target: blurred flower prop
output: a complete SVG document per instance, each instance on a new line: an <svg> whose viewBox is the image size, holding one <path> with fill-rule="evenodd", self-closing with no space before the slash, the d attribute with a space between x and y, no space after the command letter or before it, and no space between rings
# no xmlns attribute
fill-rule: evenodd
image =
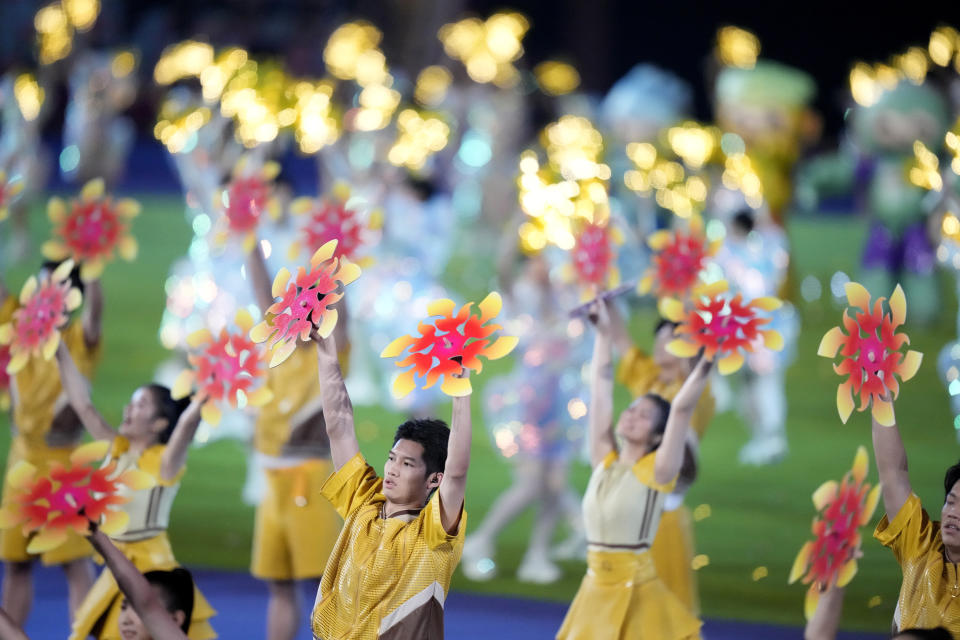
<svg viewBox="0 0 960 640"><path fill-rule="evenodd" d="M370 261L370 257L362 255L365 249L376 243L382 223L381 214L378 209L368 213L359 209L361 203L351 201L351 194L349 186L341 181L334 185L330 195L320 199L305 197L297 198L291 205L291 213L296 216L307 216L306 222L301 228L300 238L291 243L288 254L289 259L295 259L303 248L312 253L333 239L337 241L334 258L345 257L365 268Z"/></svg>
<svg viewBox="0 0 960 640"><path fill-rule="evenodd" d="M743 351L752 352L761 344L770 349L779 350L783 349L783 339L779 331L761 328L770 323L770 319L757 316L759 311L774 311L783 304L776 297L763 297L744 302L739 293L730 298L723 295L728 288L727 281L720 281L695 289L692 309L686 310L682 302L674 298L666 298L660 301L661 314L679 324L674 333L678 337L668 344L667 351L678 357L694 357L703 347L705 357L712 360L719 356L718 370L723 376L738 371L744 363Z"/></svg>
<svg viewBox="0 0 960 640"><path fill-rule="evenodd" d="M48 204L48 215L54 226L54 239L47 241L42 248L44 256L51 260L62 260L69 257L80 264L80 276L85 281L89 281L100 277L107 261L111 260L115 250L124 260L131 261L137 256L138 248L136 240L129 232L129 221L140 213L140 205L132 199L120 199L115 202L105 192L104 181L99 178L87 182L81 191L79 199L71 201L68 205L58 197L51 198Z"/></svg>
<svg viewBox="0 0 960 640"><path fill-rule="evenodd" d="M22 190L24 185L22 180L16 177L8 177L5 171L0 170L0 221L5 220L9 214L9 207L12 201Z"/></svg>
<svg viewBox="0 0 960 640"><path fill-rule="evenodd" d="M805 615L809 619L815 611L821 591L833 586L842 587L847 585L857 573L857 556L861 546L861 537L857 528L868 524L878 504L881 486L878 484L871 489L870 484L864 482L867 474L869 461L866 449L861 445L857 451L852 469L846 473L839 484L832 480L824 483L812 494L813 503L818 512L813 521L812 530L815 540L804 543L794 562L789 578L790 585L802 577L802 583L810 585L805 598Z"/></svg>
<svg viewBox="0 0 960 640"><path fill-rule="evenodd" d="M5 411L9 410L11 401L10 392L10 385L11 379L6 370L11 358L9 345L0 345L0 410Z"/></svg>
<svg viewBox="0 0 960 640"><path fill-rule="evenodd" d="M833 359L839 351L843 361L833 366L836 374L849 377L838 386L837 405L842 422L846 423L854 408L854 394L859 394L861 413L872 403L872 416L882 425L891 426L894 421L891 402L883 398L888 391L895 400L899 392L898 376L904 382L915 375L922 361L922 353L913 350L901 351L903 346L909 344L909 337L903 333L897 333L897 328L904 323L906 315L906 300L902 289L898 284L889 300L889 313L883 310L884 297L877 299L872 307L869 293L860 283L848 282L845 288L849 306L860 309L852 316L849 307L844 312L842 322L847 334L838 326L831 329L824 335L819 346L818 355Z"/></svg>
<svg viewBox="0 0 960 640"><path fill-rule="evenodd" d="M215 237L217 243L223 245L231 234L243 237L243 250L249 252L256 244L256 229L264 212L275 218L279 216L279 206L272 196L272 180L279 174L280 166L274 162L268 162L258 169L252 169L246 159L241 159L234 170L232 180L219 195L219 202L215 204L223 214L218 223L218 230Z"/></svg>
<svg viewBox="0 0 960 640"><path fill-rule="evenodd" d="M482 369L481 356L492 360L504 357L516 346L518 338L510 336L500 336L491 342L490 336L502 326L487 323L498 315L503 305L499 293L492 292L478 305L480 315L471 314L472 303L465 304L457 312L454 301L447 299L435 300L427 308L428 316L439 316L432 325L422 321L418 326L419 336L405 335L391 342L381 353L381 358L397 358L407 349L409 354L396 363L399 368L411 367L396 377L392 389L394 397L401 399L416 388L416 377L426 377L424 388L429 388L442 378L441 390L449 396L464 396L473 392L469 378L458 377L466 368L479 373Z"/></svg>
<svg viewBox="0 0 960 640"><path fill-rule="evenodd" d="M31 536L27 551L34 554L46 552L65 542L70 529L81 535L88 534L90 522L97 523L108 536L122 533L128 525L130 515L113 507L126 503L130 499L119 494L122 485L131 490L143 490L154 486L155 482L151 475L133 468L116 475L116 461L97 469L93 464L106 456L110 446L110 442L100 441L80 446L70 455L70 464L65 467L57 462L51 463L48 474L40 475L36 467L25 461L18 462L8 473L6 480L12 494L8 505L0 510L0 528L5 529L21 525L24 535Z"/></svg>
<svg viewBox="0 0 960 640"><path fill-rule="evenodd" d="M223 328L216 337L206 328L189 335L187 341L189 348L199 351L188 356L192 368L180 373L173 386L172 393L174 398L186 397L195 387L206 399L201 408L202 418L211 425L219 424L221 416L220 403L227 402L231 407L243 409L246 405L262 406L271 400L273 395L269 388L261 385L254 389L265 378L266 368L261 348L247 336L255 324L250 314L241 308L235 315L235 323L241 331L232 333Z"/></svg>
<svg viewBox="0 0 960 640"><path fill-rule="evenodd" d="M616 246L623 243L623 235L614 226L586 223L577 234L575 246L570 252L573 270L577 281L589 290L605 289L619 285L620 275L615 263L616 255Z"/></svg>
<svg viewBox="0 0 960 640"><path fill-rule="evenodd" d="M638 293L643 294L652 292L658 299L668 297L684 300L688 299L700 281L700 274L706 266L707 261L720 247L721 241L709 242L704 234L704 227L702 219L699 215L693 215L690 219L688 231L677 229L673 231L661 230L654 233L648 238L648 244L655 253L652 260L653 264L638 284Z"/></svg>
<svg viewBox="0 0 960 640"><path fill-rule="evenodd" d="M40 277L31 276L24 285L19 296L20 307L15 310L11 321L0 325L0 345L10 345L10 359L5 370L12 375L23 369L30 357L42 356L46 361L52 358L60 342L60 330L68 321L69 313L78 308L83 300L79 290L71 286L69 276L74 264L72 260L66 260L51 273Z"/></svg>
<svg viewBox="0 0 960 640"><path fill-rule="evenodd" d="M361 272L361 268L344 257L336 258L337 240L331 240L318 249L311 258L309 271L302 267L298 268L296 279L291 281L291 273L284 267L274 278L272 296L282 298L268 308L265 320L253 327L250 332L251 339L258 344L269 341L268 350L271 355L269 366L274 367L286 360L296 347L297 338L307 342L314 327L324 339L331 334L338 320L338 310L329 308L343 298L343 288L358 278Z"/></svg>

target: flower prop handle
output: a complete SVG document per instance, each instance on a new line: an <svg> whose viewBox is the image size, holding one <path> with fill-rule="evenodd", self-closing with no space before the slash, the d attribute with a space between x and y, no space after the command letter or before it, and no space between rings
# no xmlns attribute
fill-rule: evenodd
<svg viewBox="0 0 960 640"><path fill-rule="evenodd" d="M810 585L805 598L805 614L808 619L814 614L821 591L833 586L845 587L857 573L857 560L862 540L858 529L870 522L879 501L881 485L872 486L864 482L868 471L869 458L865 448L861 445L856 453L852 469L846 473L840 483L829 481L821 485L812 495L813 503L818 513L813 520L812 531L815 540L805 542L794 561L787 583L792 584L802 578L802 583Z"/></svg>
<svg viewBox="0 0 960 640"><path fill-rule="evenodd" d="M48 215L54 227L53 232L54 238L43 244L42 251L45 257L52 260L72 259L81 264L81 280L90 281L100 277L107 262L111 261L115 250L125 261L132 261L137 255L138 245L135 239L129 232L130 221L140 213L140 205L132 199L121 199L115 202L105 192L104 180L98 178L87 183L81 191L79 199L71 201L69 205L57 197L51 198L48 204Z"/></svg>
<svg viewBox="0 0 960 640"><path fill-rule="evenodd" d="M72 287L69 278L74 265L73 260L65 260L52 273L39 277L31 276L26 282L20 292L18 309L14 311L11 321L0 325L0 345L9 345L9 359L5 371L12 376L24 368L31 357L41 357L46 360L52 359L61 340L60 331L68 322L70 313L82 304L82 296L78 288Z"/></svg>
<svg viewBox="0 0 960 640"><path fill-rule="evenodd" d="M472 313L473 302L466 303L457 312L455 303L448 299L437 300L428 305L427 312L429 317L438 316L432 323L420 322L418 328L419 336L404 335L390 343L381 353L381 358L399 358L395 365L406 369L395 378L392 388L393 396L400 399L418 387L416 377L425 378L424 390L441 381L441 392L451 396L464 396L473 392L470 378L460 377L466 368L478 373L482 371L481 356L491 360L502 358L510 353L517 344L518 338L511 336L500 336L492 341L491 335L502 327L498 324L487 324L500 313L503 301L497 292L492 292L477 305L479 316ZM405 350L408 355L400 358Z"/></svg>
<svg viewBox="0 0 960 640"><path fill-rule="evenodd" d="M130 469L118 474L115 460L99 468L94 464L108 453L110 442L98 441L78 447L71 455L68 467L53 462L46 474L40 474L35 466L25 461L18 462L8 473L6 480L11 492L7 505L0 509L0 530L20 526L24 535L29 536L28 553L39 554L53 549L66 542L70 529L80 535L88 534L90 522L96 523L107 535L118 535L127 529L130 515L116 507L129 501L124 492L148 489L156 485L153 476L136 469Z"/></svg>
<svg viewBox="0 0 960 640"><path fill-rule="evenodd" d="M782 350L784 343L782 336L778 331L764 328L771 320L760 316L760 312L771 312L779 309L783 302L774 297L762 297L745 302L739 294L729 297L725 294L729 288L725 280L694 288L695 297L688 309L679 299L665 298L660 301L659 309L663 316L679 324L674 331L675 339L667 345L667 351L678 357L687 358L696 356L702 348L706 359L717 360L718 371L723 375L729 375L739 370L744 362L744 352L752 353L760 346L774 350Z"/></svg>
<svg viewBox="0 0 960 640"><path fill-rule="evenodd" d="M847 377L837 388L837 408L841 419L845 424L855 408L854 396L859 396L861 413L872 405L872 416L880 425L891 426L894 422L892 401L887 399L888 394L895 399L899 395L900 381L908 381L916 374L922 361L922 353L912 350L903 351L903 347L909 344L909 336L896 332L906 319L906 298L899 283L888 301L889 312L883 310L884 297L879 298L871 305L870 293L860 283L848 282L845 289L849 306L842 315L842 327L833 327L823 337L818 349L818 355L832 359L839 354L842 360L834 365L835 373ZM851 307L860 310L851 312Z"/></svg>
<svg viewBox="0 0 960 640"><path fill-rule="evenodd" d="M217 337L204 328L187 337L188 346L194 351L188 357L191 367L178 376L171 391L174 398L185 398L195 389L204 399L201 409L201 419L212 425L218 425L221 418L221 404L225 403L234 408L243 408L248 405L257 407L262 406L273 398L272 390L263 385L266 375L266 365L262 348L248 337L254 323L251 314L244 309L239 309L235 316L235 323L241 332L229 332L224 328Z"/></svg>
<svg viewBox="0 0 960 640"><path fill-rule="evenodd" d="M332 332L338 320L338 311L331 307L342 298L345 286L356 280L361 274L361 268L345 257L335 258L337 240L330 240L313 254L308 269L299 267L295 278L291 281L291 273L284 267L275 277L272 291L274 298L281 298L268 308L265 319L250 330L250 338L257 343L269 342L268 351L271 355L269 366L274 367L286 360L296 347L298 339L309 342L311 330L316 329L321 337L327 338Z"/></svg>

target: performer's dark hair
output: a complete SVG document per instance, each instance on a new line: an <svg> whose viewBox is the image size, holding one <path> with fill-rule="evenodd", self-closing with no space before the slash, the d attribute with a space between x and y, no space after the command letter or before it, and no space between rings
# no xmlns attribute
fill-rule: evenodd
<svg viewBox="0 0 960 640"><path fill-rule="evenodd" d="M954 486L960 478L960 461L946 470L944 481L944 490L945 492L944 503L947 497Z"/></svg>
<svg viewBox="0 0 960 640"><path fill-rule="evenodd" d="M436 472L442 472L445 467L449 437L449 427L444 421L437 419L410 419L399 426L396 431L393 444L402 439L417 442L423 447L423 458L426 468L427 476Z"/></svg>
<svg viewBox="0 0 960 640"><path fill-rule="evenodd" d="M189 399L185 398L178 400L172 398L170 389L163 385L152 383L145 386L151 393L158 410L157 417L161 417L166 419L168 424L163 431L159 434L158 439L161 444L166 444L169 440L174 430L181 415L189 405Z"/></svg>
<svg viewBox="0 0 960 640"><path fill-rule="evenodd" d="M149 571L143 575L149 583L160 591L165 609L172 614L181 610L185 615L180 628L184 633L188 633L194 607L194 582L189 571L180 567L165 571Z"/></svg>
<svg viewBox="0 0 960 640"><path fill-rule="evenodd" d="M944 627L937 627L930 629L909 629L903 630L895 634L892 638L900 638L908 636L925 640L954 640L954 636Z"/></svg>
<svg viewBox="0 0 960 640"><path fill-rule="evenodd" d="M662 328L670 326L672 330L676 329L679 325L679 323L666 318L661 317L655 326L654 333L655 337L659 333Z"/></svg>
<svg viewBox="0 0 960 640"><path fill-rule="evenodd" d="M658 417L654 423L653 434L660 436L660 439L654 444L653 449L658 448L664 435L671 406L670 402L665 399L661 396L655 393L648 393L643 396L653 402L658 410Z"/></svg>
<svg viewBox="0 0 960 640"><path fill-rule="evenodd" d="M75 264L69 275L71 286L78 289L82 295L85 291L85 287L80 275L80 268L79 264ZM51 273L57 269L65 260L44 260L41 264L41 270L46 270Z"/></svg>

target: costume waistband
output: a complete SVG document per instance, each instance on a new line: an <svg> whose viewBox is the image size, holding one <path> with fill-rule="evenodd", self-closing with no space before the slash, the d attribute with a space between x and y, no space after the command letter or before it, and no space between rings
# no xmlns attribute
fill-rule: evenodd
<svg viewBox="0 0 960 640"><path fill-rule="evenodd" d="M587 558L588 568L587 573L596 580L603 583L632 582L646 582L655 578L656 573L652 555L647 551L637 553L626 551L604 551L588 550Z"/></svg>

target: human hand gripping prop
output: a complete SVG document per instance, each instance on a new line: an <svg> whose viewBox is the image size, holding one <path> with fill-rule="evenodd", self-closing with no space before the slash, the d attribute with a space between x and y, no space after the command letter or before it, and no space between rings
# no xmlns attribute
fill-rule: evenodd
<svg viewBox="0 0 960 640"><path fill-rule="evenodd" d="M125 531L129 523L129 515L116 507L130 500L119 493L124 488L133 491L151 488L156 482L150 475L137 469L130 469L118 474L115 460L100 468L94 465L108 453L110 442L98 441L78 447L71 455L67 467L52 461L48 474L39 475L35 466L25 461L18 462L8 473L6 479L12 493L9 505L0 510L0 529L22 526L24 535L29 537L28 553L37 554L54 549L67 540L68 531L72 530L81 535L87 535L92 522L109 535L116 535Z"/></svg>
<svg viewBox="0 0 960 640"><path fill-rule="evenodd" d="M210 425L217 425L221 417L221 404L225 402L232 407L241 409L248 405L261 407L273 398L272 391L263 385L267 368L262 347L249 338L249 334L254 325L251 315L244 308L236 312L234 321L240 332L230 332L224 327L216 337L206 328L193 333L187 339L188 346L196 352L187 355L191 368L182 372L176 380L172 388L172 396L176 399L187 397L195 388L205 399L201 407L201 418Z"/></svg>
<svg viewBox="0 0 960 640"><path fill-rule="evenodd" d="M12 375L24 368L31 357L41 357L48 361L52 359L60 342L60 331L68 322L70 313L81 305L82 296L79 290L71 285L69 276L74 264L72 260L66 260L52 272L39 278L32 276L24 284L19 297L20 307L14 311L11 321L0 325L0 345L9 345L9 360L6 366L6 372Z"/></svg>
<svg viewBox="0 0 960 640"><path fill-rule="evenodd" d="M839 484L833 480L825 482L812 494L813 503L818 512L813 521L812 528L814 540L804 543L794 562L788 581L791 585L802 577L802 583L810 585L805 598L805 613L807 620L813 616L821 593L831 587L845 587L857 573L857 558L860 554L862 540L858 529L870 521L879 501L881 484L872 487L864 481L868 471L869 458L865 448L861 445L857 451L852 469L846 473Z"/></svg>
<svg viewBox="0 0 960 640"><path fill-rule="evenodd" d="M727 281L718 281L693 290L694 297L688 307L675 298L665 298L660 301L660 311L668 319L679 324L674 331L675 339L667 345L667 351L678 357L685 358L694 357L702 348L706 359L717 362L718 370L724 376L738 371L744 363L743 352L752 352L760 346L779 351L784 345L782 335L776 330L763 328L771 319L759 316L760 312L771 312L779 308L783 303L775 297L760 297L745 303L740 294L731 297L723 295L728 291Z"/></svg>
<svg viewBox="0 0 960 640"><path fill-rule="evenodd" d="M305 342L310 340L310 333L315 328L321 337L326 338L331 334L338 320L338 311L331 307L343 297L343 288L357 279L361 272L360 267L345 257L336 257L337 240L331 240L318 249L313 255L309 264L309 271L303 267L298 268L296 278L291 281L291 274L285 267L278 272L273 282L272 295L280 300L268 307L265 319L250 330L250 338L257 343L269 342L267 349L271 356L269 364L271 368L280 364L295 350L298 338Z"/></svg>
<svg viewBox="0 0 960 640"><path fill-rule="evenodd" d="M888 302L889 311L883 311L883 297L877 299L871 308L870 293L860 283L848 282L845 288L849 306L844 312L842 319L844 331L838 326L831 329L824 335L819 346L818 355L833 359L839 354L843 359L833 367L837 374L849 377L837 387L837 407L841 419L845 424L855 408L854 396L859 394L861 412L872 404L872 416L881 425L890 426L894 424L892 400L883 398L888 391L894 400L899 394L898 375L901 381L907 381L915 375L922 361L922 353L913 350L901 351L910 341L905 333L897 333L897 328L904 323L906 315L906 300L902 289L898 284ZM851 314L850 307L854 307L859 310Z"/></svg>
<svg viewBox="0 0 960 640"><path fill-rule="evenodd" d="M658 300L666 298L675 298L682 301L691 297L695 288L701 284L701 274L707 265L708 260L715 255L722 241L709 242L705 235L703 222L700 214L693 214L689 221L688 229L663 230L657 231L649 236L647 243L654 253L651 266L641 279L637 287L638 293L643 294L652 293Z"/></svg>
<svg viewBox="0 0 960 640"><path fill-rule="evenodd" d="M366 253L379 239L379 231L382 225L382 213L378 210L367 210L360 198L351 198L350 188L346 183L338 182L333 188L330 194L320 199L305 197L298 198L291 203L290 210L293 215L306 218L300 229L300 237L291 243L288 253L289 259L297 259L302 248L312 253L331 240L338 240L334 257L339 258L343 256L365 268L373 260Z"/></svg>
<svg viewBox="0 0 960 640"><path fill-rule="evenodd" d="M54 238L43 244L42 253L48 259L57 261L69 258L80 264L80 276L85 282L99 278L107 262L112 260L115 250L125 261L132 261L138 253L138 245L135 239L129 232L130 221L140 213L140 206L135 200L125 198L115 201L105 192L104 181L100 178L89 181L82 189L79 198L66 203L58 197L51 198L48 204L48 215L54 227L53 232Z"/></svg>
<svg viewBox="0 0 960 640"><path fill-rule="evenodd" d="M477 305L479 316L472 313L473 302L467 302L457 312L455 303L448 299L435 300L427 308L428 316L438 316L432 323L422 322L418 325L419 336L404 335L390 343L381 353L381 358L399 358L406 349L409 353L395 364L401 368L411 367L395 377L392 388L393 397L403 398L417 387L417 378L425 378L424 389L431 387L442 378L440 390L451 397L470 395L472 387L469 377L459 377L468 369L478 373L482 371L481 356L491 360L501 358L510 353L517 344L519 338L511 336L500 336L491 341L492 334L503 327L487 323L498 315L502 307L502 300L498 292L492 292Z"/></svg>
<svg viewBox="0 0 960 640"><path fill-rule="evenodd" d="M223 246L231 235L242 237L243 250L248 253L252 250L257 240L256 230L265 211L274 220L280 215L279 203L273 195L273 181L279 173L281 167L275 162L267 162L258 169L253 169L247 159L243 158L239 161L234 169L231 180L219 194L213 206L222 214L218 220L214 238L216 245Z"/></svg>

